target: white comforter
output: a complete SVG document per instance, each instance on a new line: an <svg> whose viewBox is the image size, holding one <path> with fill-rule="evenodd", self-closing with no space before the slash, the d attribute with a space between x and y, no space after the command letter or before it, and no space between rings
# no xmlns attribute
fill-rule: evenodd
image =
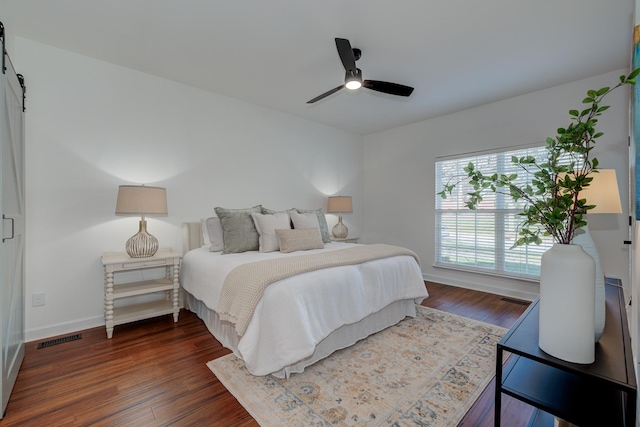
<svg viewBox="0 0 640 427"><path fill-rule="evenodd" d="M305 273L274 283L267 288L244 335L240 338L236 352L245 362L250 372L256 375L265 375L279 370L311 355L318 343L333 331L344 325L355 323L395 301L412 299L419 303L428 296L419 266L411 256L398 256L355 265L344 266ZM305 255L310 253L340 249L356 245L341 243L327 243L325 249L284 254L277 252L266 253L250 252L223 255L219 252L213 253L206 248L195 249L185 254L181 269L181 282L184 289L211 309L216 310L225 276L236 266L245 263L280 257Z"/></svg>

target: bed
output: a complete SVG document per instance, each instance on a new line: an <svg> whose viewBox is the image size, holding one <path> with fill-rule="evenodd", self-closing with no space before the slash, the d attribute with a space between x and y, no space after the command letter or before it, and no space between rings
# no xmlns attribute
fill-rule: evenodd
<svg viewBox="0 0 640 427"><path fill-rule="evenodd" d="M253 251L225 254L210 251L203 241L203 222L183 223L183 245L184 255L180 273L181 285L185 293L185 307L197 314L217 340L245 362L248 370L255 375L272 375L282 378L298 372L335 351L349 346L361 339L397 323L408 316L416 317L416 305L428 296L419 265L413 257L404 255L370 261L355 265L345 265L306 272L277 281L266 287L245 330L240 335L235 324L221 318L217 310L221 299L222 285L230 272L241 264L313 254L322 254L361 245L349 243L326 243L323 248L290 253Z"/></svg>

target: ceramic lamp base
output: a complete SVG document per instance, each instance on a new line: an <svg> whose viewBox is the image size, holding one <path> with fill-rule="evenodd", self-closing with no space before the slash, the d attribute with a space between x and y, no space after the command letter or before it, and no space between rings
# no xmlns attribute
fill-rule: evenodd
<svg viewBox="0 0 640 427"><path fill-rule="evenodd" d="M340 213L338 223L333 227L332 232L334 238L346 238L348 234L348 229L342 222L342 217Z"/></svg>
<svg viewBox="0 0 640 427"><path fill-rule="evenodd" d="M158 249L158 240L146 231L146 221L142 220L141 219L138 233L130 238L126 243L126 251L129 256L133 258L142 258L154 256Z"/></svg>

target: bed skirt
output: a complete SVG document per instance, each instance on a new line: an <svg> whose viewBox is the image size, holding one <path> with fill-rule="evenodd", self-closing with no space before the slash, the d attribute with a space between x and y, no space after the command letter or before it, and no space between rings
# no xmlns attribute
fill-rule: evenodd
<svg viewBox="0 0 640 427"><path fill-rule="evenodd" d="M416 316L415 300L398 300L379 311L368 316L359 322L343 326L334 331L318 343L313 354L297 362L285 367L271 374L279 378L288 378L290 374L303 372L306 367L340 349L348 347L374 333L396 324L408 316L412 317ZM215 311L209 309L204 303L185 291L186 299L186 307L200 318L215 338L225 347L233 351L236 356L242 358L238 351L239 338L232 323L221 320Z"/></svg>

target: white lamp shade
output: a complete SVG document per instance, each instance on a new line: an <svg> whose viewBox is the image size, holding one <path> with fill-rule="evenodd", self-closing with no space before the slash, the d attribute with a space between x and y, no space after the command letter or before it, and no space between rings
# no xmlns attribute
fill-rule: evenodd
<svg viewBox="0 0 640 427"><path fill-rule="evenodd" d="M353 213L352 204L352 196L332 196L328 198L328 202L327 213Z"/></svg>
<svg viewBox="0 0 640 427"><path fill-rule="evenodd" d="M141 214L145 215L150 214L163 215L167 215L167 210L166 189L158 187L138 186L130 185L124 185L119 187L115 214L122 215L128 215Z"/></svg>
<svg viewBox="0 0 640 427"><path fill-rule="evenodd" d="M622 209L615 169L598 169L598 173L590 175L593 179L588 187L585 187L580 193L580 198L585 198L588 205L595 205L595 208L587 211L588 214L615 213L622 213Z"/></svg>

